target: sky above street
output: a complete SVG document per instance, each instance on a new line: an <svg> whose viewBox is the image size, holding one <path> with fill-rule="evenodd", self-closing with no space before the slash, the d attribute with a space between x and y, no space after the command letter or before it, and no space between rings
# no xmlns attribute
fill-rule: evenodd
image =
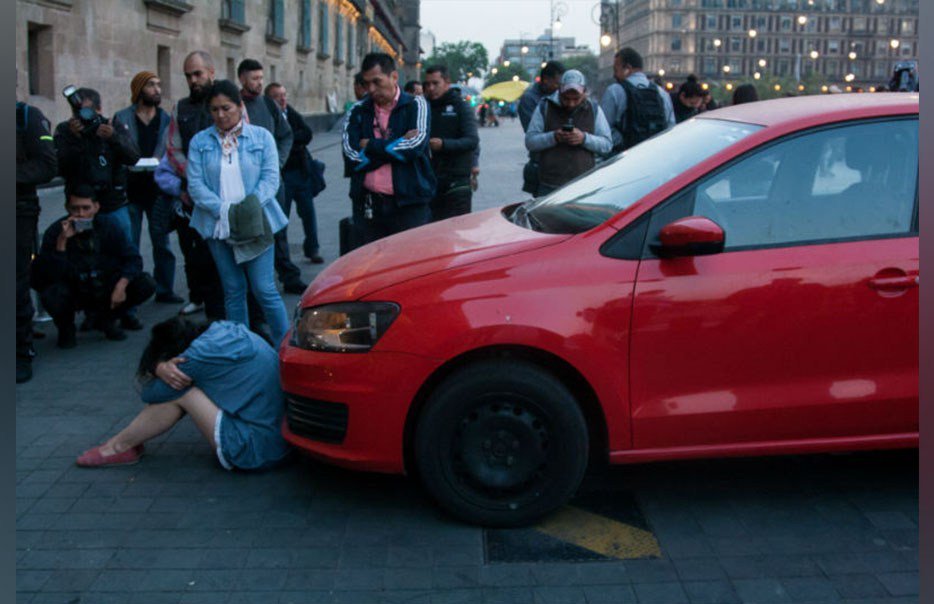
<svg viewBox="0 0 934 604"><path fill-rule="evenodd" d="M436 37L436 44L466 40L480 42L486 47L491 61L495 61L504 40L523 37L534 38L543 34L550 21L550 0L420 0L420 22L423 29L431 31ZM567 14L561 18L562 28L555 35L575 37L578 45L587 44L595 54L599 48L599 26L594 22L593 15L599 18L599 0L556 0L553 5L564 5Z"/></svg>

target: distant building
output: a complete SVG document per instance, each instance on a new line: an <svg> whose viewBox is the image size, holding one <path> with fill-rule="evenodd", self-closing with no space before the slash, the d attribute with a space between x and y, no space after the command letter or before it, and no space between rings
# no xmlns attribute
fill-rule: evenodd
<svg viewBox="0 0 934 604"><path fill-rule="evenodd" d="M813 74L828 85L866 87L888 81L896 61L918 59L918 30L919 0L604 0L601 5L602 32L610 43L602 48L600 58L601 80L608 81L612 76L612 57L617 48L632 46L646 59L646 71L655 74L664 69L664 79L676 81L691 73L711 81L734 81L753 80L756 74L801 79Z"/></svg>
<svg viewBox="0 0 934 604"><path fill-rule="evenodd" d="M431 32L427 30L423 30L420 34L419 43L422 54L426 57L430 57L434 52L435 46L437 45L436 36Z"/></svg>
<svg viewBox="0 0 934 604"><path fill-rule="evenodd" d="M135 72L145 69L158 73L163 85L163 107L188 94L181 63L188 52L202 48L213 55L218 78L236 79L236 67L243 58L255 58L264 65L266 82L278 81L288 86L291 103L304 114L337 113L352 96L352 79L365 53L382 50L394 56L401 66L402 78L418 77L419 0L140 0L17 0L17 97L37 106L54 121L67 118L69 111L60 91L68 84L96 88L101 94L107 116L129 103L129 83Z"/></svg>
<svg viewBox="0 0 934 604"><path fill-rule="evenodd" d="M592 55L591 49L586 45L576 45L575 37L553 37L552 29L546 29L543 34L533 39L508 39L503 42L498 60L499 63L510 62L510 64L521 65L532 79L537 76L542 64L550 60L562 60L574 57Z"/></svg>

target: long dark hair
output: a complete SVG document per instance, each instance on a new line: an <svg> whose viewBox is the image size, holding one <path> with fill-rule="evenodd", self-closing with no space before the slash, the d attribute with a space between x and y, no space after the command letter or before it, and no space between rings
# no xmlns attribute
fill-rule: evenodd
<svg viewBox="0 0 934 604"><path fill-rule="evenodd" d="M208 329L210 322L196 322L180 317L174 317L152 326L150 341L141 356L137 372L138 379L145 380L153 376L157 365L161 362L166 361L179 355L190 346L193 341Z"/></svg>

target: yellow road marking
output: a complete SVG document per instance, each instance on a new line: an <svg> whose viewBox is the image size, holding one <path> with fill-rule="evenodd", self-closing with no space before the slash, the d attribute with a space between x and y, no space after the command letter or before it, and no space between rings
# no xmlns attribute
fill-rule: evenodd
<svg viewBox="0 0 934 604"><path fill-rule="evenodd" d="M574 507L564 506L536 527L539 532L608 557L627 559L655 556L660 557L661 553L659 544L651 532Z"/></svg>

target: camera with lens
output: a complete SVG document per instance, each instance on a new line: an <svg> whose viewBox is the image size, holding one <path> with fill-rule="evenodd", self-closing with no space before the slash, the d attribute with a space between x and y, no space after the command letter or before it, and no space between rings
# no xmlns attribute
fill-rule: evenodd
<svg viewBox="0 0 934 604"><path fill-rule="evenodd" d="M82 135L87 136L95 135L100 125L107 123L108 120L97 112L93 107L83 107L83 99L78 88L73 85L68 85L63 89L62 93L71 107L75 116L83 123Z"/></svg>

